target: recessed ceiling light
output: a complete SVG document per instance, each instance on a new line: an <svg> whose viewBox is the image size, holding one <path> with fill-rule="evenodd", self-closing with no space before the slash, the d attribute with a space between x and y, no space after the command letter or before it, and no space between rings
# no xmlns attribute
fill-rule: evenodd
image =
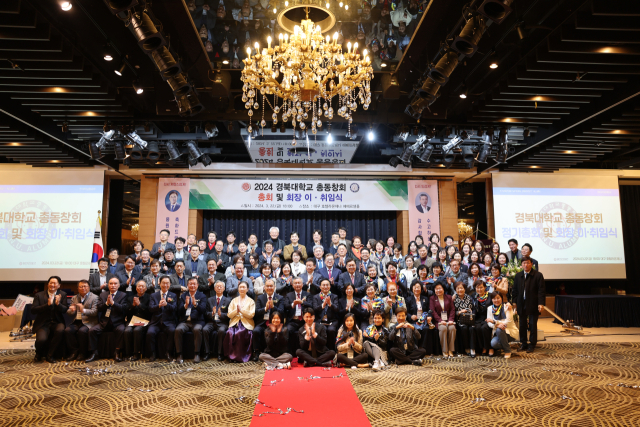
<svg viewBox="0 0 640 427"><path fill-rule="evenodd" d="M63 1L60 5L62 10L64 11L68 11L72 9L72 3L69 1Z"/></svg>

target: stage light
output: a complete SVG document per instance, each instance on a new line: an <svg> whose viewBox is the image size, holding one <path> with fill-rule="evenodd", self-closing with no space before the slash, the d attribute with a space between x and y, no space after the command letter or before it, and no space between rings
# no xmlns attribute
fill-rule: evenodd
<svg viewBox="0 0 640 427"><path fill-rule="evenodd" d="M404 141L408 138L409 134L409 128L406 126L401 126L397 129L396 133L396 137L397 136L399 140Z"/></svg>
<svg viewBox="0 0 640 427"><path fill-rule="evenodd" d="M143 159L142 148L134 143L132 150L131 148L130 157L133 160L141 160Z"/></svg>
<svg viewBox="0 0 640 427"><path fill-rule="evenodd" d="M114 144L115 159L118 160L123 160L127 157L124 145L121 141L115 141Z"/></svg>
<svg viewBox="0 0 640 427"><path fill-rule="evenodd" d="M209 155L208 154L204 154L200 159L200 161L205 167L209 166L212 162Z"/></svg>
<svg viewBox="0 0 640 427"><path fill-rule="evenodd" d="M217 137L219 133L218 129L216 125L210 122L207 122L204 127L204 130L207 137L209 139Z"/></svg>
<svg viewBox="0 0 640 427"><path fill-rule="evenodd" d="M122 76L125 69L126 65L127 64L123 63L119 67L114 70L115 74L119 76Z"/></svg>
<svg viewBox="0 0 640 427"><path fill-rule="evenodd" d="M138 41L139 46L148 53L157 49L165 45L165 41L161 33L157 29L155 25L147 13L143 12L131 14L131 23L134 34Z"/></svg>
<svg viewBox="0 0 640 427"><path fill-rule="evenodd" d="M190 133L190 126L188 122L186 122L183 128L184 132L186 133Z"/></svg>
<svg viewBox="0 0 640 427"><path fill-rule="evenodd" d="M400 160L397 156L393 156L389 161L389 165L395 168L397 167L400 162Z"/></svg>
<svg viewBox="0 0 640 427"><path fill-rule="evenodd" d="M103 147L114 139L116 135L116 130L111 129L102 133L102 135L100 139L97 144L98 148L103 148Z"/></svg>
<svg viewBox="0 0 640 427"><path fill-rule="evenodd" d="M91 158L95 160L102 158L103 156L100 149L97 144L97 143L94 142L89 144L89 150Z"/></svg>
<svg viewBox="0 0 640 427"><path fill-rule="evenodd" d="M469 146L462 146L461 150L462 152L462 157L464 162L473 164L474 160L474 156L472 148Z"/></svg>
<svg viewBox="0 0 640 427"><path fill-rule="evenodd" d="M188 162L191 167L196 166L198 162L198 160L190 155L188 158Z"/></svg>
<svg viewBox="0 0 640 427"><path fill-rule="evenodd" d="M66 121L64 121L61 126L62 131L63 133L67 133L68 131L68 122Z"/></svg>
<svg viewBox="0 0 640 427"><path fill-rule="evenodd" d="M411 157L415 154L417 149L419 145L419 143L415 143L406 147L400 157L401 162L402 162L405 167L410 167L411 165Z"/></svg>
<svg viewBox="0 0 640 427"><path fill-rule="evenodd" d="M459 62L457 52L449 51L445 53L435 66L429 71L428 76L432 79L437 83L441 85L445 85L448 81L450 76L458 64Z"/></svg>
<svg viewBox="0 0 640 427"><path fill-rule="evenodd" d="M449 168L455 159L455 153L454 153L450 151L445 151L447 152L443 152L443 162L447 168L448 166Z"/></svg>
<svg viewBox="0 0 640 427"><path fill-rule="evenodd" d="M147 159L154 161L158 161L160 157L160 153L158 144L156 141L152 141L148 143L148 150Z"/></svg>
<svg viewBox="0 0 640 427"><path fill-rule="evenodd" d="M466 56L473 56L477 49L478 45L486 26L486 18L479 15L477 15L468 20L461 32L452 43L452 48Z"/></svg>
<svg viewBox="0 0 640 427"><path fill-rule="evenodd" d="M505 163L508 155L508 136L506 128L501 128L499 132L499 143L498 152L495 158L496 162L501 163Z"/></svg>
<svg viewBox="0 0 640 427"><path fill-rule="evenodd" d="M167 48L163 46L156 50L151 53L152 58L162 77L165 80L171 77L173 77L181 73L181 68Z"/></svg>
<svg viewBox="0 0 640 427"><path fill-rule="evenodd" d="M63 1L60 5L62 10L64 11L68 11L72 9L73 6L71 2L69 1Z"/></svg>
<svg viewBox="0 0 640 427"><path fill-rule="evenodd" d="M431 156L434 150L434 146L430 143L426 143L421 153L417 156L419 160L423 162L428 163Z"/></svg>
<svg viewBox="0 0 640 427"><path fill-rule="evenodd" d="M146 121L143 126L144 127L144 131L146 132L150 132L150 123L147 121Z"/></svg>
<svg viewBox="0 0 640 427"><path fill-rule="evenodd" d="M375 137L374 132L371 130L369 130L367 135L367 139L371 142L374 141Z"/></svg>
<svg viewBox="0 0 640 427"><path fill-rule="evenodd" d="M450 151L458 147L463 141L463 139L459 136L455 135L449 142L442 147L442 151L446 152Z"/></svg>
<svg viewBox="0 0 640 427"><path fill-rule="evenodd" d="M180 96L185 95L191 90L191 86L186 80L182 73L168 78L167 82L171 88L175 96Z"/></svg>
<svg viewBox="0 0 640 427"><path fill-rule="evenodd" d="M479 13L498 24L499 24L510 14L512 10L510 6L513 2L513 0L484 0L482 4L478 8L478 13Z"/></svg>
<svg viewBox="0 0 640 427"><path fill-rule="evenodd" d="M484 138L484 144L480 145L476 159L479 163L487 163L486 160L489 155L491 151L491 140L490 135L485 135Z"/></svg>
<svg viewBox="0 0 640 427"><path fill-rule="evenodd" d="M144 90L139 81L139 80L135 79L137 80L133 80L132 85L134 89L137 94L141 94L145 91Z"/></svg>
<svg viewBox="0 0 640 427"><path fill-rule="evenodd" d="M186 144L189 154L190 158L199 159L203 154L202 152L195 141L191 140L192 141L187 141Z"/></svg>
<svg viewBox="0 0 640 427"><path fill-rule="evenodd" d="M173 161L174 160L178 159L182 154L179 150L175 142L171 140L166 142L166 148L169 155L169 159Z"/></svg>
<svg viewBox="0 0 640 427"><path fill-rule="evenodd" d="M114 59L114 55L113 50L109 44L106 44L103 50L103 58L104 60L109 62L113 60Z"/></svg>
<svg viewBox="0 0 640 427"><path fill-rule="evenodd" d="M140 138L140 136L135 132L137 131L131 131L125 135L125 139L126 139L130 142L137 145L143 149L147 148L147 142Z"/></svg>

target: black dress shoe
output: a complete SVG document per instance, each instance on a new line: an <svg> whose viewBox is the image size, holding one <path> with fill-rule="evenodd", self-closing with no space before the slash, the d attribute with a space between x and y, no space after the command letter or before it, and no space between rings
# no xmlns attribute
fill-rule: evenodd
<svg viewBox="0 0 640 427"><path fill-rule="evenodd" d="M526 353L533 353L535 348L534 346L530 346L526 349Z"/></svg>
<svg viewBox="0 0 640 427"><path fill-rule="evenodd" d="M182 354L179 354L176 359L176 362L179 364L183 364L184 362L184 360Z"/></svg>
<svg viewBox="0 0 640 427"><path fill-rule="evenodd" d="M221 355L218 355L217 358L218 361L223 361L224 359L225 358Z"/></svg>
<svg viewBox="0 0 640 427"><path fill-rule="evenodd" d="M209 353L206 353L203 357L202 361L203 359L203 361L207 361L211 358L210 357Z"/></svg>
<svg viewBox="0 0 640 427"><path fill-rule="evenodd" d="M256 362L260 361L259 360L259 354L256 352L254 352L252 357L251 360L251 361Z"/></svg>
<svg viewBox="0 0 640 427"><path fill-rule="evenodd" d="M74 361L77 357L77 352L73 352L72 354L68 356L65 360L69 362L72 361Z"/></svg>
<svg viewBox="0 0 640 427"><path fill-rule="evenodd" d="M39 355L35 355L34 359L33 360L34 363L38 363L42 362L43 358L43 357Z"/></svg>
<svg viewBox="0 0 640 427"><path fill-rule="evenodd" d="M86 359L85 355L81 353L77 356L76 361L84 361Z"/></svg>
<svg viewBox="0 0 640 427"><path fill-rule="evenodd" d="M518 349L517 351L519 352L523 351L525 351L529 348L528 347L526 344L522 344Z"/></svg>
<svg viewBox="0 0 640 427"><path fill-rule="evenodd" d="M332 362L330 361L322 363L322 365L320 366L325 367L330 367L332 366Z"/></svg>
<svg viewBox="0 0 640 427"><path fill-rule="evenodd" d="M130 359L130 361L136 361L140 360L140 355L138 354L134 354Z"/></svg>
<svg viewBox="0 0 640 427"><path fill-rule="evenodd" d="M197 353L194 357L193 361L195 362L193 363L200 363L201 360L199 355Z"/></svg>
<svg viewBox="0 0 640 427"><path fill-rule="evenodd" d="M422 359L416 359L418 360L413 360L412 363L413 365L418 366L422 366Z"/></svg>
<svg viewBox="0 0 640 427"><path fill-rule="evenodd" d="M46 359L47 362L53 364L53 363L57 363L57 360L52 356L47 356Z"/></svg>
<svg viewBox="0 0 640 427"><path fill-rule="evenodd" d="M173 358L171 357L169 353L166 353L166 358L168 362L173 362Z"/></svg>
<svg viewBox="0 0 640 427"><path fill-rule="evenodd" d="M156 358L156 357L155 353L152 353L148 361L151 362L155 362Z"/></svg>
<svg viewBox="0 0 640 427"><path fill-rule="evenodd" d="M123 361L121 357L120 356L120 352L117 350L116 350L113 358L116 363L119 363Z"/></svg>
<svg viewBox="0 0 640 427"><path fill-rule="evenodd" d="M90 363L96 360L97 360L98 356L97 352L95 352L91 354L89 358L85 360L86 363Z"/></svg>

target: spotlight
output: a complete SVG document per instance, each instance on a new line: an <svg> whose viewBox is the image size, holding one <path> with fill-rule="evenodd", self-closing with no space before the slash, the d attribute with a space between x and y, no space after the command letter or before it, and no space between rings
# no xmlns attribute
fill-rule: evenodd
<svg viewBox="0 0 640 427"><path fill-rule="evenodd" d="M191 87L185 78L183 74L177 74L176 76L168 77L167 82L171 88L175 96L179 96L186 95L190 91Z"/></svg>
<svg viewBox="0 0 640 427"><path fill-rule="evenodd" d="M409 134L409 128L406 126L402 126L397 129L396 134L399 140L404 141L408 138Z"/></svg>
<svg viewBox="0 0 640 427"><path fill-rule="evenodd" d="M212 162L209 155L208 154L204 154L200 159L201 163L206 167L210 165Z"/></svg>
<svg viewBox="0 0 640 427"><path fill-rule="evenodd" d="M453 162L454 162L455 158L455 153L454 153L450 151L447 151L443 153L443 162L445 165L445 167L450 167Z"/></svg>
<svg viewBox="0 0 640 427"><path fill-rule="evenodd" d="M199 159L203 154L201 150L199 148L196 142L191 140L192 141L187 141L186 144L190 158Z"/></svg>
<svg viewBox="0 0 640 427"><path fill-rule="evenodd" d="M138 41L139 46L148 53L157 49L166 44L166 43L162 35L157 29L155 25L147 13L141 12L140 14L134 13L131 16L131 23L134 34Z"/></svg>
<svg viewBox="0 0 640 427"><path fill-rule="evenodd" d="M181 73L181 68L167 48L163 46L163 47L153 51L151 55L153 60L161 75L163 79L167 79L175 76Z"/></svg>
<svg viewBox="0 0 640 427"><path fill-rule="evenodd" d="M116 134L116 130L112 129L103 132L101 137L98 143L97 144L98 148L103 148L106 144L110 142L115 138Z"/></svg>
<svg viewBox="0 0 640 427"><path fill-rule="evenodd" d="M140 138L140 137L135 131L131 131L125 135L125 139L126 139L130 142L137 145L143 149L147 148L147 142Z"/></svg>
<svg viewBox="0 0 640 427"><path fill-rule="evenodd" d="M466 163L470 163L473 165L474 160L474 156L472 148L469 146L464 146L461 148L462 152L462 157L464 162Z"/></svg>
<svg viewBox="0 0 640 427"><path fill-rule="evenodd" d="M373 130L369 129L371 130L368 131L367 138L370 142L374 141L375 137Z"/></svg>
<svg viewBox="0 0 640 427"><path fill-rule="evenodd" d="M158 144L156 141L152 141L148 143L148 150L147 159L154 161L158 161L160 157L160 153Z"/></svg>
<svg viewBox="0 0 640 427"><path fill-rule="evenodd" d="M478 13L479 13L498 24L499 24L510 14L512 10L510 6L513 2L513 0L484 0L478 9Z"/></svg>
<svg viewBox="0 0 640 427"><path fill-rule="evenodd" d="M426 143L420 155L418 155L418 159L423 162L428 163L431 156L434 150L434 146L430 143Z"/></svg>
<svg viewBox="0 0 640 427"><path fill-rule="evenodd" d="M484 138L484 143L479 147L478 154L476 158L476 160L480 163L487 163L486 160L489 155L491 151L491 139L489 135L485 135Z"/></svg>
<svg viewBox="0 0 640 427"><path fill-rule="evenodd" d="M190 126L188 122L186 122L184 126L184 128L183 128L185 133L190 133Z"/></svg>
<svg viewBox="0 0 640 427"><path fill-rule="evenodd" d="M124 145L121 141L116 141L114 144L115 159L118 160L123 160L127 157L126 154L125 150Z"/></svg>
<svg viewBox="0 0 640 427"><path fill-rule="evenodd" d="M103 50L103 59L108 62L113 60L114 59L114 55L113 50L109 44L106 44Z"/></svg>
<svg viewBox="0 0 640 427"><path fill-rule="evenodd" d="M401 162L402 162L405 167L410 167L411 165L411 158L416 152L417 146L420 144L413 144L411 145L406 147L400 157Z"/></svg>
<svg viewBox="0 0 640 427"><path fill-rule="evenodd" d="M134 89L137 94L142 94L144 91L143 87L141 86L140 81L136 79L137 80L133 80L132 85Z"/></svg>
<svg viewBox="0 0 640 427"><path fill-rule="evenodd" d="M177 147L176 143L171 140L166 142L166 148L169 155L169 159L173 161L174 160L178 159L182 154Z"/></svg>
<svg viewBox="0 0 640 427"><path fill-rule="evenodd" d="M141 160L143 159L142 148L134 143L130 153L130 158L133 160Z"/></svg>
<svg viewBox="0 0 640 427"><path fill-rule="evenodd" d="M329 133L326 140L328 144L332 144L333 142L333 138L331 133Z"/></svg>
<svg viewBox="0 0 640 427"><path fill-rule="evenodd" d="M204 127L204 130L207 137L209 139L217 137L219 132L217 127L216 125L211 123L212 122L207 122Z"/></svg>
<svg viewBox="0 0 640 427"><path fill-rule="evenodd" d="M69 1L63 1L60 5L62 10L64 11L68 11L72 9L73 6L71 2Z"/></svg>
<svg viewBox="0 0 640 427"><path fill-rule="evenodd" d="M68 131L68 122L66 121L64 121L61 126L62 131L63 133L67 133Z"/></svg>
<svg viewBox="0 0 640 427"><path fill-rule="evenodd" d="M449 142L442 147L442 151L446 152L450 151L456 148L463 142L463 138L460 137L463 135L459 136L455 135Z"/></svg>
<svg viewBox="0 0 640 427"><path fill-rule="evenodd" d="M486 18L479 15L477 15L469 19L461 32L452 43L452 48L464 55L470 57L474 55L478 47L478 44L484 32L486 25Z"/></svg>
<svg viewBox="0 0 640 427"><path fill-rule="evenodd" d="M499 143L498 152L495 158L496 162L501 163L505 163L508 155L508 136L506 128L501 128L499 132Z"/></svg>
<svg viewBox="0 0 640 427"><path fill-rule="evenodd" d="M144 126L144 131L146 132L150 132L150 123L147 121L146 121L143 126Z"/></svg>
<svg viewBox="0 0 640 427"><path fill-rule="evenodd" d="M395 168L397 167L400 162L400 160L396 155L389 160L389 165Z"/></svg>
<svg viewBox="0 0 640 427"><path fill-rule="evenodd" d="M188 162L191 167L196 166L198 162L198 160L190 156L188 158Z"/></svg>
<svg viewBox="0 0 640 427"><path fill-rule="evenodd" d="M89 144L89 150L91 158L95 160L102 158L103 156L97 144L98 143L93 142Z"/></svg>
<svg viewBox="0 0 640 427"><path fill-rule="evenodd" d="M523 136L526 137L528 137L530 135L530 131L528 127L525 127L523 132Z"/></svg>
<svg viewBox="0 0 640 427"><path fill-rule="evenodd" d="M120 67L114 70L115 74L119 76L122 76L126 65L125 63L122 63Z"/></svg>
<svg viewBox="0 0 640 427"><path fill-rule="evenodd" d="M427 75L437 83L441 85L445 85L448 81L450 76L458 64L459 62L458 58L458 54L452 51L448 51L429 72Z"/></svg>
<svg viewBox="0 0 640 427"><path fill-rule="evenodd" d="M489 67L492 69L497 69L498 67L498 63L494 61L490 63Z"/></svg>

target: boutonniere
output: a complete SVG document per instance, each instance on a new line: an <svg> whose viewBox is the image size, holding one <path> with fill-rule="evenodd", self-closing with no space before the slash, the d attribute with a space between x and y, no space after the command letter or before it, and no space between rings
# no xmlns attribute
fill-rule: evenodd
<svg viewBox="0 0 640 427"><path fill-rule="evenodd" d="M221 309L225 309L228 307L226 306L221 306Z"/></svg>
<svg viewBox="0 0 640 427"><path fill-rule="evenodd" d="M277 304L279 300L275 299L273 299L274 304Z"/></svg>
<svg viewBox="0 0 640 427"><path fill-rule="evenodd" d="M167 299L168 302L173 302L173 298L170 297L168 298Z"/></svg>
<svg viewBox="0 0 640 427"><path fill-rule="evenodd" d="M306 296L302 298L303 303L307 298Z"/></svg>

